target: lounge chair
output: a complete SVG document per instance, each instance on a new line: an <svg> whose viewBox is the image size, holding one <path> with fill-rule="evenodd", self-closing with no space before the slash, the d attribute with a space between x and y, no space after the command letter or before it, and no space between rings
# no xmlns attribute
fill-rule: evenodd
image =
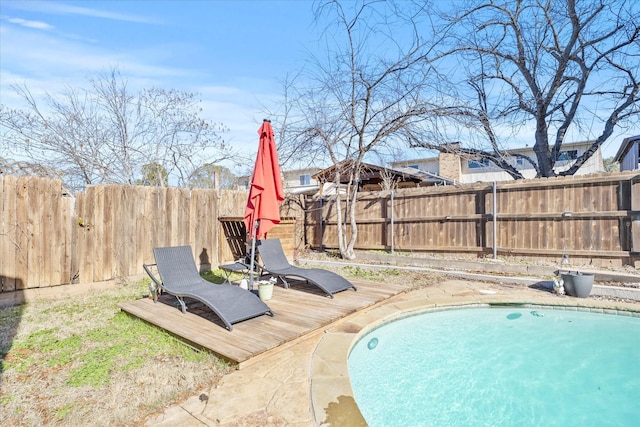
<svg viewBox="0 0 640 427"><path fill-rule="evenodd" d="M261 261L261 267L264 272L277 276L283 281L286 288L290 287L285 277L296 277L301 278L323 290L332 299L334 293L350 289L357 290L355 286L343 277L331 271L317 268L302 268L291 265L286 258L279 239L265 239L257 242L257 248Z"/></svg>
<svg viewBox="0 0 640 427"><path fill-rule="evenodd" d="M230 283L214 284L205 280L199 275L190 246L180 246L176 247L153 248L156 264L145 265L142 265L153 281L155 286L150 287L156 303L160 289L176 297L181 306L182 312L186 313L185 297L196 299L209 307L222 320L227 330L232 331L232 324L265 314L274 315L270 308L254 294ZM157 267L159 278L155 276L149 268L154 265Z"/></svg>

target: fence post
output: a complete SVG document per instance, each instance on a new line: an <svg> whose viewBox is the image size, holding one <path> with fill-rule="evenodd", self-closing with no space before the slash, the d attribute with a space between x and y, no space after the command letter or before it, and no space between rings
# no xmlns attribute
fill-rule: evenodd
<svg viewBox="0 0 640 427"><path fill-rule="evenodd" d="M323 251L323 245L324 223L324 196L321 196L320 199L319 219L320 229L320 240L319 245L320 251Z"/></svg>
<svg viewBox="0 0 640 427"><path fill-rule="evenodd" d="M390 228L391 252L393 255L394 251L394 192L395 191L391 190L390 195L390 212L391 216L390 220L390 224L391 230Z"/></svg>
<svg viewBox="0 0 640 427"><path fill-rule="evenodd" d="M493 226L493 260L497 259L497 183L494 181L492 186L493 200L492 206Z"/></svg>
<svg viewBox="0 0 640 427"><path fill-rule="evenodd" d="M630 188L631 210L630 214L631 218L631 252L640 253L640 175L633 177L630 181Z"/></svg>

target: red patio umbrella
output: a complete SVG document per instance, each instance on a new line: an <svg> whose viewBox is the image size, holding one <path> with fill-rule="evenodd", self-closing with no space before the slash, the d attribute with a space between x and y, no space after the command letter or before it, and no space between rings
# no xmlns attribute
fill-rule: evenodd
<svg viewBox="0 0 640 427"><path fill-rule="evenodd" d="M244 216L245 225L252 241L250 273L250 286L253 286L253 270L255 254L255 240L265 238L268 231L274 226L280 222L279 206L284 199L284 193L281 180L280 171L274 137L274 133L270 121L265 119L258 132L260 136L257 156L251 180L248 200Z"/></svg>

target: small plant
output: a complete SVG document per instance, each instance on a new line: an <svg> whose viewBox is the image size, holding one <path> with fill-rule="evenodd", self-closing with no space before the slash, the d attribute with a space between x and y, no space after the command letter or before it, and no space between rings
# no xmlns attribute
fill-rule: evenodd
<svg viewBox="0 0 640 427"><path fill-rule="evenodd" d="M73 411L73 404L71 403L66 403L63 407L56 411L56 419L60 421L64 420L67 416L72 409Z"/></svg>
<svg viewBox="0 0 640 427"><path fill-rule="evenodd" d="M259 285L275 285L277 281L277 277L271 277L270 279L266 280L259 280L255 283L257 283L259 287Z"/></svg>

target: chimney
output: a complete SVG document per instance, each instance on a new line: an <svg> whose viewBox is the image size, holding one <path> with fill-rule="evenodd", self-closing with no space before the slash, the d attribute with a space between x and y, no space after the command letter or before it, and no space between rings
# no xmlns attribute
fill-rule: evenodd
<svg viewBox="0 0 640 427"><path fill-rule="evenodd" d="M439 151L439 170L438 174L442 177L450 179L460 183L461 176L461 159L456 150L460 147L460 143L452 143L445 146L443 151Z"/></svg>

